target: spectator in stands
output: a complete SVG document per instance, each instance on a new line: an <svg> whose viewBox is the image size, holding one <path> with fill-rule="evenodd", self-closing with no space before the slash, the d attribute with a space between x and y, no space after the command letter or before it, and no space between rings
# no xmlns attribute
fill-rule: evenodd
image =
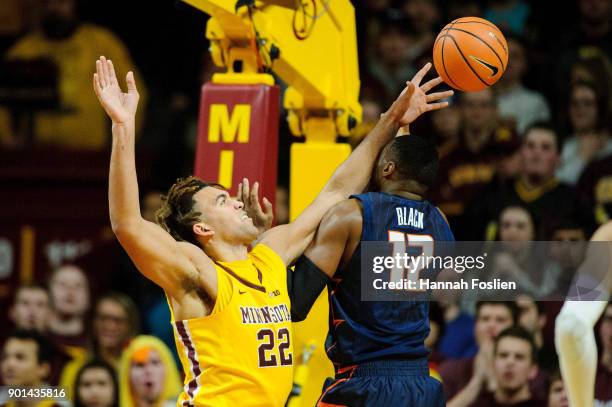
<svg viewBox="0 0 612 407"><path fill-rule="evenodd" d="M534 297L528 294L519 294L516 299L516 303L519 310L519 319L518 324L528 331L533 338L537 351L537 358L539 366L545 371L551 371L556 365L556 353L554 347L546 343L544 339L544 329L547 323L547 317L545 313L544 303L541 301L536 301Z"/></svg>
<svg viewBox="0 0 612 407"><path fill-rule="evenodd" d="M139 313L137 308L131 298L121 293L115 292L111 292L100 298L96 304L93 325L94 355L100 358L116 368L118 367L122 352L129 343L131 339L139 333Z"/></svg>
<svg viewBox="0 0 612 407"><path fill-rule="evenodd" d="M609 383L612 383L612 303L609 303L602 317L599 329L599 338L601 342L601 355L599 359L599 364L596 372L595 393L595 400L603 404L608 403L612 398L612 388Z"/></svg>
<svg viewBox="0 0 612 407"><path fill-rule="evenodd" d="M123 352L130 342L139 332L139 310L129 296L118 292L110 292L101 297L97 302L94 310L92 340L93 345L88 354L75 358L64 368L61 378L61 383L71 397L75 393L76 389L72 387L78 372L87 360L95 359L104 361L117 370Z"/></svg>
<svg viewBox="0 0 612 407"><path fill-rule="evenodd" d="M486 375L492 381L486 386L494 386L492 367L494 338L503 330L513 325L517 321L518 311L514 302L508 301L478 301L476 308L476 322L474 328L474 336L479 349L475 357L460 359L449 359L440 365L440 374L442 378L446 400L451 400L456 395L468 384L476 366L487 371Z"/></svg>
<svg viewBox="0 0 612 407"><path fill-rule="evenodd" d="M481 17L483 12L481 6L481 2L477 0L451 0L445 3L446 7L447 21L451 21L455 19L467 16L472 16Z"/></svg>
<svg viewBox="0 0 612 407"><path fill-rule="evenodd" d="M584 170L576 186L578 200L581 208L584 208L588 216L588 222L593 225L600 225L612 219L612 154L601 159L591 162Z"/></svg>
<svg viewBox="0 0 612 407"><path fill-rule="evenodd" d="M578 53L577 59L571 67L571 83L586 82L596 83L598 88L601 88L604 94L608 94L608 109L612 109L612 63L609 57L606 56L602 50L596 47L582 47Z"/></svg>
<svg viewBox="0 0 612 407"><path fill-rule="evenodd" d="M49 286L52 308L49 324L48 334L53 342L61 347L74 357L82 357L86 351L89 335L85 320L90 304L90 289L88 279L84 271L75 265L63 265L54 271L50 278Z"/></svg>
<svg viewBox="0 0 612 407"><path fill-rule="evenodd" d="M536 228L532 214L523 206L510 206L503 209L500 215L499 225L499 239L502 243L501 247L497 246L492 258L491 279L500 278L505 281L512 281L517 283L518 290L528 294L535 298L544 298L556 291L559 276L561 271L557 263L548 259L542 252L547 248L533 243Z"/></svg>
<svg viewBox="0 0 612 407"><path fill-rule="evenodd" d="M119 407L118 399L118 383L116 373L113 367L101 360L92 360L84 365L78 372L74 385L75 391L73 399L74 407Z"/></svg>
<svg viewBox="0 0 612 407"><path fill-rule="evenodd" d="M401 7L403 12L408 18L408 22L411 29L411 44L408 57L408 62L415 70L420 64L420 59L426 55L430 59L431 50L439 30L440 12L437 2L434 0L403 0Z"/></svg>
<svg viewBox="0 0 612 407"><path fill-rule="evenodd" d="M441 160L457 148L459 144L461 124L461 112L459 108L453 104L451 104L446 108L431 112L430 118L432 126L433 134L436 138L436 142L439 156Z"/></svg>
<svg viewBox="0 0 612 407"><path fill-rule="evenodd" d="M612 153L612 141L609 136L607 127L608 115L608 95L593 82L577 82L572 85L569 110L569 116L573 131L573 135L565 141L563 146L560 165L556 173L557 178L570 184L575 185L586 165L590 162L604 157Z"/></svg>
<svg viewBox="0 0 612 407"><path fill-rule="evenodd" d="M10 318L18 329L35 330L41 333L45 333L47 329L47 324L50 313L49 294L47 290L44 286L37 284L27 284L17 288L14 301L9 311Z"/></svg>
<svg viewBox="0 0 612 407"><path fill-rule="evenodd" d="M458 290L435 290L433 293L434 298L441 309L444 321L444 328L437 345L437 353L440 360L472 358L477 353L478 349L474 335L474 328L475 320L472 316L461 310L460 305L462 292ZM437 281L456 281L460 278L455 271L449 270L445 270L439 274Z"/></svg>
<svg viewBox="0 0 612 407"><path fill-rule="evenodd" d="M380 31L377 40L376 55L366 60L368 74L382 85L385 95L384 105L397 94L397 90L403 87L407 78L411 77L416 73L416 69L408 63L410 58L410 52L412 41L408 21L399 10L393 9L388 9L381 24Z"/></svg>
<svg viewBox="0 0 612 407"><path fill-rule="evenodd" d="M481 191L484 186L490 182L494 174L494 166L489 156L484 152L498 133L507 133L511 131L506 126L501 125L497 117L495 96L490 88L478 92L464 93L460 95L459 104L462 115L462 128L459 140L459 146L440 161L436 188L431 191L430 197L447 216L457 238L461 241L463 232L466 228L461 227L460 218L464 214L466 207Z"/></svg>
<svg viewBox="0 0 612 407"><path fill-rule="evenodd" d="M482 210L481 215L489 220L487 230L498 230L497 221L502 210L508 206L518 205L526 208L538 222L540 226L550 225L559 220L571 216L575 210L574 190L568 185L560 182L555 176L555 170L559 161L557 133L548 123L536 123L526 132L521 149L522 165L521 174L511 187L504 191L499 191L493 196L489 196L482 198L487 201L488 208ZM535 234L535 238L539 239L543 232L539 228Z"/></svg>
<svg viewBox="0 0 612 407"><path fill-rule="evenodd" d="M492 369L491 370L496 383L495 389L491 392L485 387L490 374L489 370L480 359L476 363L474 375L465 388L448 403L448 407L492 407L503 406L540 407L545 402L533 395L530 389L529 382L537 376L538 368L535 344L530 334L523 327L515 326L502 331L496 338L494 344Z"/></svg>
<svg viewBox="0 0 612 407"><path fill-rule="evenodd" d="M526 88L523 83L523 79L529 67L526 44L520 37L506 34L509 51L508 66L503 76L495 87L497 94L497 105L500 116L514 121L516 125L516 129L520 135L523 135L526 129L531 125L537 122L550 120L550 110L547 102L543 95L535 91Z"/></svg>
<svg viewBox="0 0 612 407"><path fill-rule="evenodd" d="M565 388L564 383L561 377L559 370L557 369L552 373L550 380L548 395L548 402L547 407L569 407L569 402Z"/></svg>
<svg viewBox="0 0 612 407"><path fill-rule="evenodd" d="M0 371L4 385L12 387L22 386L28 388L40 388L44 385L50 369L50 345L47 340L36 331L18 330L9 335L3 346L2 355L0 362ZM59 405L57 404L44 401L33 404L25 401L15 406L23 406L54 407Z"/></svg>
<svg viewBox="0 0 612 407"><path fill-rule="evenodd" d="M483 17L495 24L503 31L506 36L510 33L521 35L524 33L530 14L530 6L525 0L493 0L488 2L488 6L484 11Z"/></svg>
<svg viewBox="0 0 612 407"><path fill-rule="evenodd" d="M6 57L11 60L44 58L53 61L59 68L59 84L60 106L57 110L36 113L34 124L35 143L68 148L98 150L110 144L109 130L110 124L91 90L91 72L93 68L91 62L101 55L106 55L112 60L119 75L125 76L129 67L135 66L126 48L119 38L104 28L80 21L76 11L76 0L48 0L40 2L42 6L41 15L42 23L40 28L26 35L15 43L7 52ZM20 144L17 136L13 134L0 140L6 145ZM146 89L142 86L138 89L142 99L146 94ZM141 122L144 117L141 113L137 119Z"/></svg>
<svg viewBox="0 0 612 407"><path fill-rule="evenodd" d="M181 383L178 370L169 350L165 344L155 337L149 336L137 336L122 355L119 372L120 404L123 407L156 406L176 405L176 398L181 388Z"/></svg>

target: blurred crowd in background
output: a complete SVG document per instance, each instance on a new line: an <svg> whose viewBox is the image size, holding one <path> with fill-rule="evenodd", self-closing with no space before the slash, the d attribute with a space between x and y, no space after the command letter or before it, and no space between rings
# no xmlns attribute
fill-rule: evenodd
<svg viewBox="0 0 612 407"><path fill-rule="evenodd" d="M181 383L164 293L139 275L108 229L106 184L110 146L110 124L90 87L96 57L109 56L121 76L134 69L141 96L137 147L143 216L152 221L161 195L176 178L192 173L201 85L216 71L208 55L204 29L207 16L179 2L90 2L78 0L3 0L0 4L0 176L4 199L0 212L0 303L4 305L0 376L3 383L34 386L44 382L65 386L77 406L97 405L91 401L104 396L109 405L159 405L176 397ZM366 0L353 3L356 10L363 119L352 138L342 141L357 145L418 69L431 58L432 45L441 27L456 17L479 16L499 25L509 44L509 64L498 84L478 93L456 93L449 108L423 116L410 130L434 138L440 154L439 180L428 196L447 216L457 240L546 241L573 242L587 241L594 229L612 217L612 140L610 132L612 104L612 0L578 0L556 3L520 0ZM538 405L563 406L566 401L553 345L553 323L561 303L539 300L557 289L557 282L543 275L540 280L524 282L522 297L514 302L482 302L466 307L460 297L445 296L432 304L430 345L432 372L442 380L450 406ZM601 348L595 399L602 403L612 400L612 305L596 329ZM276 224L288 222L289 145L304 141L291 135L281 114L278 184L275 200ZM50 84L56 94L12 95L12 84L30 82L42 88ZM498 260L503 269L520 269L523 252ZM523 394L521 404L508 399L508 394Z"/></svg>

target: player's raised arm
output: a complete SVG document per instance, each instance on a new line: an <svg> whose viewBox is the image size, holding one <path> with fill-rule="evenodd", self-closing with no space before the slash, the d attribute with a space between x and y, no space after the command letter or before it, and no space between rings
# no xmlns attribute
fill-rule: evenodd
<svg viewBox="0 0 612 407"><path fill-rule="evenodd" d="M440 109L448 106L448 102L438 102L452 95L453 91L439 92L428 94L429 91L442 82L441 78L436 78L421 85L421 82L431 67L429 62L417 73L397 99L381 117L375 127L352 153L336 170L323 189L315 199L302 213L297 219L288 225L279 226L268 231L262 238L262 242L273 248L284 260L288 264L292 263L306 248L312 239L315 230L327 210L337 203L347 198L352 194L362 192L368 183L371 175L376 158L382 149L394 136L400 127L407 126L422 114L428 111Z"/></svg>
<svg viewBox="0 0 612 407"><path fill-rule="evenodd" d="M160 227L141 218L135 160L135 120L139 97L133 73L129 72L126 77L127 93L122 92L111 61L101 56L96 63L96 72L93 76L93 87L100 103L112 120L112 148L109 178L109 206L111 226L118 239L141 273L159 285L172 296L179 296L184 278L198 278L198 274L193 262L184 254L185 250L177 241ZM202 258L209 261L202 252Z"/></svg>

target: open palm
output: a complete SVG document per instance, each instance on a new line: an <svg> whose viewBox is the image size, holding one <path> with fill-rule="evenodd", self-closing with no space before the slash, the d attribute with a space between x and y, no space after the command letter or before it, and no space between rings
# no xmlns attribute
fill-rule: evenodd
<svg viewBox="0 0 612 407"><path fill-rule="evenodd" d="M117 79L112 61L108 60L102 55L96 62L96 72L93 76L93 85L95 93L100 103L113 122L119 124L126 123L134 121L138 103L139 96L133 74L130 70L126 77L127 93L122 92Z"/></svg>
<svg viewBox="0 0 612 407"><path fill-rule="evenodd" d="M413 122L422 114L429 111L436 110L447 107L449 102L438 102L441 100L449 97L453 95L453 91L449 91L437 92L428 94L429 91L444 81L440 77L430 80L421 86L421 82L431 67L431 63L427 63L422 69L415 74L411 81L407 82L407 86L397 99L394 107L398 109L398 113L401 114L400 125L404 126Z"/></svg>

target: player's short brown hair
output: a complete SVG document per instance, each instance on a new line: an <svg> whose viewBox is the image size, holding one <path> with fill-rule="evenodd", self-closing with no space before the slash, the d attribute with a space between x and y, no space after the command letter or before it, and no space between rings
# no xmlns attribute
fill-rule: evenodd
<svg viewBox="0 0 612 407"><path fill-rule="evenodd" d="M166 195L162 196L163 203L160 209L156 213L156 222L173 237L178 241L186 241L199 246L199 244L192 230L192 226L200 221L201 213L193 210L194 203L193 196L202 189L209 186L221 189L226 189L218 184L208 183L194 176L179 179L171 186Z"/></svg>

